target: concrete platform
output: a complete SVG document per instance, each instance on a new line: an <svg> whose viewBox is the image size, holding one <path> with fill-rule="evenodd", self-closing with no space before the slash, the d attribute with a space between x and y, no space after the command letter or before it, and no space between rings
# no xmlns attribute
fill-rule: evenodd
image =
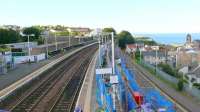
<svg viewBox="0 0 200 112"><path fill-rule="evenodd" d="M8 96L17 89L21 87L25 84L32 80L33 79L37 77L42 73L52 67L56 64L62 61L71 55L72 55L77 52L85 48L94 44L95 44L97 43L94 43L87 45L80 48L76 49L73 51L58 58L58 59L53 60L49 61L51 62L41 67L33 72L28 74L19 80L18 80L12 84L5 88L0 91L0 100L2 100Z"/></svg>
<svg viewBox="0 0 200 112"><path fill-rule="evenodd" d="M97 56L98 52L96 52L92 60L86 73L86 75L83 82L79 95L77 100L76 107L81 108L83 112L94 112L94 108L92 108L96 106L96 104L95 104L96 102L96 98L95 94L96 95L95 91L96 89L94 85L96 85L95 76L95 70L98 54Z"/></svg>

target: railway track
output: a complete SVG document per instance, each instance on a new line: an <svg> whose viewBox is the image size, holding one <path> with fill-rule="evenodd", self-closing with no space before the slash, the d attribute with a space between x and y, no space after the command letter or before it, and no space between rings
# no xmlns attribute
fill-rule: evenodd
<svg viewBox="0 0 200 112"><path fill-rule="evenodd" d="M32 85L35 86L28 93L24 94L22 98L19 98L19 100L7 107L11 107L8 110L15 112L24 112L35 111L39 112L48 111L53 111L58 107L57 104L59 104L59 100L61 103L67 97L63 98L61 97L66 95L64 94L70 95L71 96L67 99L67 103L63 102L63 106L62 107L68 110L72 110L73 109L73 105L76 99L76 97L79 91L79 88L84 77L85 72L87 69L89 63L97 47L95 45L85 48L85 49L70 57L62 64L56 67L54 71L47 72L46 74L48 74L40 83Z"/></svg>
<svg viewBox="0 0 200 112"><path fill-rule="evenodd" d="M63 91L59 96L55 103L51 109L50 112L68 112L74 109L74 104L80 88L83 80L83 75L80 74L85 74L87 70L84 66L88 66L91 59L88 60L85 60L85 63L82 64L79 71L76 72L74 76L68 83L65 87ZM75 86L78 85L80 86Z"/></svg>

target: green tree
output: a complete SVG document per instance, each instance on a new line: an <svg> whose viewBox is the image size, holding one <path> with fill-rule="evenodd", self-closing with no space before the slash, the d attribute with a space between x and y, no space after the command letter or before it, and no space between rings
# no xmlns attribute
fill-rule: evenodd
<svg viewBox="0 0 200 112"><path fill-rule="evenodd" d="M178 90L181 91L182 91L184 86L184 82L183 79L179 79L178 83L177 84Z"/></svg>
<svg viewBox="0 0 200 112"><path fill-rule="evenodd" d="M20 37L19 32L15 31L11 29L0 29L0 44L6 44L11 43L15 43L20 41Z"/></svg>
<svg viewBox="0 0 200 112"><path fill-rule="evenodd" d="M118 46L122 49L124 49L126 46L126 44L130 44L135 43L135 41L134 37L131 35L132 34L127 31L123 31L121 32L117 35L118 41Z"/></svg>
<svg viewBox="0 0 200 112"><path fill-rule="evenodd" d="M170 65L163 63L161 63L157 65L163 70L163 71L172 76L176 77L176 73L175 69L173 69Z"/></svg>
<svg viewBox="0 0 200 112"><path fill-rule="evenodd" d="M42 38L40 34L41 34L42 30L38 27L33 26L31 27L25 28L23 31L23 33L27 35L31 34L35 34L34 35L33 37L30 37L30 41L35 41L39 43L37 44L43 44L44 43L44 39ZM28 38L23 37L23 41L25 41L26 43L27 39Z"/></svg>
<svg viewBox="0 0 200 112"><path fill-rule="evenodd" d="M141 61L140 58L140 54L142 59L142 57L143 57L140 52L139 48L138 47L135 53L135 57L136 61Z"/></svg>
<svg viewBox="0 0 200 112"><path fill-rule="evenodd" d="M67 31L61 31L63 32L59 32L58 35L63 36L69 36L69 32Z"/></svg>
<svg viewBox="0 0 200 112"><path fill-rule="evenodd" d="M27 35L32 34L36 35L34 36L36 40L37 38L38 40L39 35L40 37L41 30L39 28L35 27L27 27L29 28L25 28L23 32L23 33Z"/></svg>
<svg viewBox="0 0 200 112"><path fill-rule="evenodd" d="M104 27L103 32L109 33L113 32L115 36L116 34L116 30L115 29L110 27L111 28L105 28Z"/></svg>
<svg viewBox="0 0 200 112"><path fill-rule="evenodd" d="M73 36L78 36L80 34L77 32L71 32L70 35Z"/></svg>

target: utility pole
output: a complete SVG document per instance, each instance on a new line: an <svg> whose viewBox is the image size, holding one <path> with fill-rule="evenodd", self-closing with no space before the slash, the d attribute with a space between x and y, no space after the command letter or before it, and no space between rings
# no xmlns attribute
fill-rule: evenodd
<svg viewBox="0 0 200 112"><path fill-rule="evenodd" d="M30 54L30 44L29 35L27 35L28 37L28 54L30 57L31 52Z"/></svg>
<svg viewBox="0 0 200 112"><path fill-rule="evenodd" d="M99 62L101 68L101 46L100 35L98 34L99 47Z"/></svg>
<svg viewBox="0 0 200 112"><path fill-rule="evenodd" d="M112 73L114 76L115 72L115 61L114 57L115 59L114 54L114 33L112 31L111 35L112 41L112 71L113 69Z"/></svg>
<svg viewBox="0 0 200 112"><path fill-rule="evenodd" d="M156 57L155 70L155 74L157 74L157 60L158 62L157 55L157 48L156 51Z"/></svg>
<svg viewBox="0 0 200 112"><path fill-rule="evenodd" d="M69 48L71 45L71 41L70 32L69 35Z"/></svg>
<svg viewBox="0 0 200 112"><path fill-rule="evenodd" d="M57 38L56 33L55 31L55 35L54 38L55 36L55 40L56 52L58 49L57 42Z"/></svg>

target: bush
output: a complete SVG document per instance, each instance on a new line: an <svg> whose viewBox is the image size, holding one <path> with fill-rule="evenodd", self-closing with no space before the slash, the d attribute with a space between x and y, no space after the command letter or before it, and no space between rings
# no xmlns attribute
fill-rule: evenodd
<svg viewBox="0 0 200 112"><path fill-rule="evenodd" d="M182 91L184 86L184 82L181 78L177 84L178 90L181 91Z"/></svg>
<svg viewBox="0 0 200 112"><path fill-rule="evenodd" d="M159 65L158 63L158 68L159 66L162 70L163 71L168 74L175 77L177 77L179 76L175 73L177 73L176 69L173 69L170 65L162 63L160 63Z"/></svg>

